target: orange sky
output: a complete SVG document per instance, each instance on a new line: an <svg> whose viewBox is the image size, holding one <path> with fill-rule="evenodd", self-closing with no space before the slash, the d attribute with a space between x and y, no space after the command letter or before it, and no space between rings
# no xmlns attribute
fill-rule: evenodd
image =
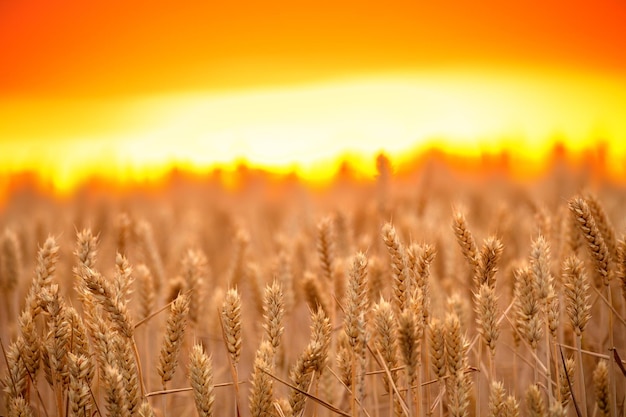
<svg viewBox="0 0 626 417"><path fill-rule="evenodd" d="M572 136L572 141L593 140L593 135L604 135L624 157L626 85L626 5L623 1L451 1L231 1L148 1L7 0L0 2L0 162L11 171L42 164L51 176L75 177L71 161L62 160L63 174L53 161L69 156L67 148L79 148L78 155L100 154L101 160L88 160L83 164L104 167L108 158L120 164L160 164L168 157L196 164L211 164L211 158L193 159L203 151L217 155L215 163L248 156L254 163L258 144L268 139L270 149L282 149L285 143L299 139L302 144L279 161L260 154L258 164L297 165L319 139L329 143L330 153L357 151L367 154L389 147L394 152L415 147L416 142L445 137L457 142L506 135L531 146L559 134ZM229 116L218 112L225 107L241 114L226 123ZM157 142L152 156L136 155ZM200 126L212 113L221 122ZM362 149L349 139L364 137ZM59 149L59 155L49 156L52 148ZM315 127L315 137L304 138Z"/></svg>
<svg viewBox="0 0 626 417"><path fill-rule="evenodd" d="M389 71L460 67L553 67L624 76L626 72L626 3L618 0L584 1L541 1L503 2L498 0L437 2L427 1L274 1L124 1L88 2L73 0L45 1L7 0L0 3L0 93L11 96L79 96L128 95L169 91L231 88L290 83Z"/></svg>

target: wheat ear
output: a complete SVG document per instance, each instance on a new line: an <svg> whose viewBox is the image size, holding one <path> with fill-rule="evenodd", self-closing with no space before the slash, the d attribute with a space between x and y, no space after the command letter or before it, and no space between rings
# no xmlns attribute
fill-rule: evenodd
<svg viewBox="0 0 626 417"><path fill-rule="evenodd" d="M315 274L307 270L304 274L302 281L302 286L307 304L311 310L315 310L320 306L323 310L330 318L331 311L327 297L320 281Z"/></svg>
<svg viewBox="0 0 626 417"><path fill-rule="evenodd" d="M250 241L250 237L247 231L243 228L239 227L236 232L233 244L234 244L230 261L229 269L227 275L227 284L231 287L235 287L241 284L245 276L246 254Z"/></svg>
<svg viewBox="0 0 626 417"><path fill-rule="evenodd" d="M344 324L345 333L348 337L348 343L354 355L353 357L352 374L354 376L353 391L357 396L359 402L363 401L365 391L364 380L366 368L366 349L368 337L365 320L369 303L368 297L367 258L363 253L359 252L354 258L350 271L348 288L346 296Z"/></svg>
<svg viewBox="0 0 626 417"><path fill-rule="evenodd" d="M608 325L609 347L611 351L615 349L614 338L613 308L610 282L612 278L612 270L610 269L611 255L605 239L602 234L598 226L598 221L603 222L608 228L608 219L596 219L587 201L579 197L575 197L569 201L569 207L578 222L579 229L587 242L587 246L591 256L595 263L597 275L601 278L602 282L606 290L609 307L609 321ZM614 362L610 360L609 367L610 390L612 395L610 397L612 402L611 409L617 410L615 371L614 373Z"/></svg>
<svg viewBox="0 0 626 417"><path fill-rule="evenodd" d="M413 281L416 287L420 289L422 293L423 303L423 312L424 322L427 323L429 318L430 310L430 286L429 282L430 274L430 267L436 255L435 248L429 244L411 244L407 250L407 261L409 269L413 275Z"/></svg>
<svg viewBox="0 0 626 417"><path fill-rule="evenodd" d="M214 393L212 359L204 351L201 345L196 344L192 347L189 358L189 376L193 392L196 408L200 417L211 417L213 414L214 403L215 397Z"/></svg>
<svg viewBox="0 0 626 417"><path fill-rule="evenodd" d="M144 220L137 223L134 231L139 241L139 247L143 255L144 262L149 266L154 278L154 288L158 294L166 282L165 271L160 253L159 253L151 224ZM121 252L124 253L123 249Z"/></svg>
<svg viewBox="0 0 626 417"><path fill-rule="evenodd" d="M12 397L7 400L7 417L33 417L33 413L31 408L27 402L23 397Z"/></svg>
<svg viewBox="0 0 626 417"><path fill-rule="evenodd" d="M297 417L301 415L303 411L307 397L298 390L307 391L314 375L319 375L326 365L328 358L328 350L330 346L331 334L331 328L330 321L322 309L318 308L316 312L312 313L311 339L305 349L300 356L290 373L290 378L294 386L300 390L291 389L289 397L289 403L293 416Z"/></svg>
<svg viewBox="0 0 626 417"><path fill-rule="evenodd" d="M444 323L440 320L434 317L430 322L428 328L428 335L432 369L438 380L441 382L446 373L446 365L444 331L445 333Z"/></svg>
<svg viewBox="0 0 626 417"><path fill-rule="evenodd" d="M207 280L208 270L208 266L207 259L203 252L199 250L190 250L185 253L182 262L182 275L186 283L186 287L191 290L189 308L189 319L192 324L196 325L202 314L202 307L204 303L205 291L205 284Z"/></svg>
<svg viewBox="0 0 626 417"><path fill-rule="evenodd" d="M382 237L391 258L391 263L393 278L393 302L397 315L405 309L410 289L410 275L407 266L406 251L399 238L395 229L391 223L384 223L382 230Z"/></svg>
<svg viewBox="0 0 626 417"><path fill-rule="evenodd" d="M573 383L575 376L575 361L571 358L566 359L564 364L564 368L559 374L559 387L561 403L564 408L568 405L571 399L572 395L570 388L570 384L574 385Z"/></svg>
<svg viewBox="0 0 626 417"><path fill-rule="evenodd" d="M504 404L503 417L519 417L519 404L517 400L514 396L510 395L509 395L506 400Z"/></svg>
<svg viewBox="0 0 626 417"><path fill-rule="evenodd" d="M468 345L465 339L462 335L460 322L458 316L453 313L449 313L446 317L444 324L444 337L446 357L446 365L449 375L453 377L460 371L464 371L466 367L466 357Z"/></svg>
<svg viewBox="0 0 626 417"><path fill-rule="evenodd" d="M80 271L86 287L109 315L113 324L126 338L132 338L133 334L133 327L131 323L130 315L127 309L126 302L121 300L117 293L116 289L102 275L90 268L82 267Z"/></svg>
<svg viewBox="0 0 626 417"><path fill-rule="evenodd" d="M541 309L540 301L537 295L537 290L536 277L528 267L523 267L515 271L515 285L514 292L516 307L516 327L536 355L538 343L542 336L542 317L540 313ZM537 381L538 375L538 366L535 364L535 381Z"/></svg>
<svg viewBox="0 0 626 417"><path fill-rule="evenodd" d="M583 197L587 204L598 228L607 246L609 253L612 258L615 258L617 242L614 228L603 206L597 196L590 192L585 192Z"/></svg>
<svg viewBox="0 0 626 417"><path fill-rule="evenodd" d="M139 312L138 317L142 320L150 316L154 308L156 298L156 294L154 286L154 279L148 267L144 264L138 264L135 270L136 280L139 290L137 291L139 298Z"/></svg>
<svg viewBox="0 0 626 417"><path fill-rule="evenodd" d="M374 324L376 331L376 336L375 341L376 347L384 361L385 367L389 370L389 374L383 374L384 384L384 388L388 394L393 395L393 390L392 386L398 384L398 371L396 370L398 366L397 351L397 321L391 305L381 297L380 301L375 305L373 310L374 316ZM398 399L394 397L393 400L395 409L400 411Z"/></svg>
<svg viewBox="0 0 626 417"><path fill-rule="evenodd" d="M272 373L273 348L269 341L263 341L256 353L254 363L254 367L251 379L250 400L249 404L250 412L253 417L269 417L273 415L274 408L273 405L273 378L267 373Z"/></svg>
<svg viewBox="0 0 626 417"><path fill-rule="evenodd" d="M21 252L17 235L12 231L7 229L0 238L0 287L5 297L5 303L7 315L7 321L13 324L15 315L14 308L14 293L20 281L22 259Z"/></svg>
<svg viewBox="0 0 626 417"><path fill-rule="evenodd" d="M459 371L455 374L450 376L451 381L449 384L448 403L449 415L452 417L469 417L470 393L470 383L469 376L463 371Z"/></svg>
<svg viewBox="0 0 626 417"><path fill-rule="evenodd" d="M90 417L93 404L89 385L91 380L90 376L93 372L93 366L87 356L82 355L76 355L70 352L68 357L70 380L68 396L69 406L72 416L77 417Z"/></svg>
<svg viewBox="0 0 626 417"><path fill-rule="evenodd" d="M548 417L566 417L566 411L562 404L559 402L554 402L549 408L547 413Z"/></svg>
<svg viewBox="0 0 626 417"><path fill-rule="evenodd" d="M505 398L506 393L502 382L498 381L492 381L490 387L488 405L488 417L499 417L504 415L505 402L506 396Z"/></svg>
<svg viewBox="0 0 626 417"><path fill-rule="evenodd" d="M598 363L593 373L594 390L597 408L599 417L607 417L611 415L609 384L609 377L607 363L601 359Z"/></svg>
<svg viewBox="0 0 626 417"><path fill-rule="evenodd" d="M127 247L130 242L132 231L132 222L130 216L126 213L119 213L115 219L114 223L116 234L116 251L126 256Z"/></svg>
<svg viewBox="0 0 626 417"><path fill-rule="evenodd" d="M58 253L59 248L54 237L49 236L42 247L38 250L36 267L35 272L35 276L27 296L27 307L31 309L31 315L35 318L41 311L41 307L40 294L42 289L50 287L53 281L53 277L59 257Z"/></svg>
<svg viewBox="0 0 626 417"><path fill-rule="evenodd" d="M6 352L7 372L3 379L4 390L6 394L6 399L8 403L10 399L15 399L19 397L27 397L26 393L28 385L28 371L24 361L22 353L24 350L24 342L20 335L17 340L10 344Z"/></svg>
<svg viewBox="0 0 626 417"><path fill-rule="evenodd" d="M67 354L70 349L71 326L69 321L66 320L65 313L65 305L59 295L58 285L53 284L48 287L44 288L40 294L43 311L49 314L47 339L45 344L44 357L48 360L44 361L50 372L50 379L57 398L57 405L59 410L63 410L63 393L69 382L69 374L67 358Z"/></svg>
<svg viewBox="0 0 626 417"><path fill-rule="evenodd" d="M116 348L118 368L122 377L123 385L126 396L126 407L131 415L135 415L141 402L140 377L138 368L133 351L133 340L119 337L114 339Z"/></svg>
<svg viewBox="0 0 626 417"><path fill-rule="evenodd" d="M271 285L266 285L263 298L263 307L264 321L263 325L267 339L270 343L275 353L280 344L281 338L284 331L283 320L285 311L284 306L284 298L281 284L276 280L274 280Z"/></svg>
<svg viewBox="0 0 626 417"><path fill-rule="evenodd" d="M328 288L332 288L333 282L333 265L335 253L334 240L334 233L332 219L329 217L324 217L317 225L317 251L322 272L322 276L324 279Z"/></svg>
<svg viewBox="0 0 626 417"><path fill-rule="evenodd" d="M478 251L475 240L467 224L467 222L463 213L459 211L455 211L453 214L453 221L452 226L456 239L456 240L460 247L463 255L471 267L472 272L472 276L477 276L479 272L479 258Z"/></svg>
<svg viewBox="0 0 626 417"><path fill-rule="evenodd" d="M539 388L537 384L532 384L527 388L526 393L526 401L527 417L546 417L546 410L544 401Z"/></svg>
<svg viewBox="0 0 626 417"><path fill-rule="evenodd" d="M407 308L400 314L398 322L398 343L404 364L406 368L407 382L409 386L408 396L416 406L415 412L417 416L421 416L421 404L422 400L421 391L421 380L420 359L421 343L423 331L422 313L420 309ZM412 385L417 385L418 392L414 395L412 390Z"/></svg>
<svg viewBox="0 0 626 417"><path fill-rule="evenodd" d="M569 201L569 207L577 223L579 229L587 243L588 250L595 264L597 273L604 285L608 285L610 278L609 259L609 250L586 201L578 196Z"/></svg>
<svg viewBox="0 0 626 417"><path fill-rule="evenodd" d="M122 376L117 367L107 365L103 376L106 406L110 416L131 417L127 407L125 391L124 389Z"/></svg>
<svg viewBox="0 0 626 417"><path fill-rule="evenodd" d="M242 345L241 326L241 300L239 294L236 289L229 289L226 294L222 305L221 316L224 329L226 346L233 365L236 368L240 358Z"/></svg>
<svg viewBox="0 0 626 417"><path fill-rule="evenodd" d="M144 401L140 406L138 411L138 415L141 417L155 417L155 414L150 404L146 401Z"/></svg>
<svg viewBox="0 0 626 417"><path fill-rule="evenodd" d="M575 334L578 336L582 335L588 322L591 317L591 306L589 298L589 288L588 281L583 264L577 257L573 256L566 259L563 268L563 276L566 305L566 311Z"/></svg>
<svg viewBox="0 0 626 417"><path fill-rule="evenodd" d="M235 406L238 411L240 408L240 396L238 384L238 365L241 353L242 346L241 321L241 299L237 289L229 289L226 293L223 301L220 314L223 339L229 356L229 362L232 379L235 386Z"/></svg>
<svg viewBox="0 0 626 417"><path fill-rule="evenodd" d="M530 261L530 265L533 276L538 298L542 301L541 308L544 318L544 333L545 337L546 367L549 403L551 404L553 395L550 359L551 346L550 341L550 330L551 324L554 325L554 320L550 321L551 313L552 301L555 297L554 286L554 279L550 269L550 247L544 236L540 235L532 242L531 248Z"/></svg>
<svg viewBox="0 0 626 417"><path fill-rule="evenodd" d="M620 279L622 287L622 294L624 299L626 300L626 235L619 240L617 244L616 255L617 268L616 275Z"/></svg>
<svg viewBox="0 0 626 417"><path fill-rule="evenodd" d="M178 354L181 348L183 342L189 307L189 295L180 293L171 305L159 358L159 363L157 369L164 387L169 380L171 380L176 369L178 361Z"/></svg>
<svg viewBox="0 0 626 417"><path fill-rule="evenodd" d="M291 312L295 304L296 296L294 289L294 272L291 264L292 260L292 256L283 248L278 255L278 275L277 279L282 287L285 312Z"/></svg>
<svg viewBox="0 0 626 417"><path fill-rule="evenodd" d="M474 287L477 288L484 283L493 288L495 288L495 276L498 270L498 263L502 255L504 247L500 240L494 236L489 236L484 242L478 255L478 269L475 278Z"/></svg>
<svg viewBox="0 0 626 417"><path fill-rule="evenodd" d="M480 286L476 299L476 308L478 329L484 343L489 349L489 370L491 381L495 380L495 359L496 347L499 334L498 319L499 315L497 311L497 298L495 293L495 289L486 282Z"/></svg>
<svg viewBox="0 0 626 417"><path fill-rule="evenodd" d="M31 314L30 309L25 309L21 314L19 318L19 324L23 341L24 348L23 351L23 359L28 372L33 380L37 380L37 374L40 368L41 346L41 341Z"/></svg>

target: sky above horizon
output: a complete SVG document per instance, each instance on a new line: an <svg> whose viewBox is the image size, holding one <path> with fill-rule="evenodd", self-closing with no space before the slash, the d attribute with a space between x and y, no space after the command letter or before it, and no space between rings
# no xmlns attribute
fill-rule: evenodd
<svg viewBox="0 0 626 417"><path fill-rule="evenodd" d="M478 2L360 1L170 2L166 1L85 3L80 1L8 0L0 4L0 161L5 173L33 168L67 186L95 170L111 170L111 175L183 163L199 168L243 159L263 167L304 169L348 153L367 158L381 149L397 155L435 144L460 155L512 147L532 157L550 148L551 139L565 137L568 147L579 150L600 138L608 142L618 166L626 157L626 123L623 116L626 93L626 4L618 1L505 3L492 0Z"/></svg>

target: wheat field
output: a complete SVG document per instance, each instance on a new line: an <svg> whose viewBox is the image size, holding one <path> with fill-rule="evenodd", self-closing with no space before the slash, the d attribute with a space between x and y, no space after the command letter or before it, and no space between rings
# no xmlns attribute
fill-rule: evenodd
<svg viewBox="0 0 626 417"><path fill-rule="evenodd" d="M553 169L544 178L519 182L495 172L467 176L433 162L408 175L394 175L386 158L379 158L379 176L372 182L340 177L326 189L308 187L291 178L279 180L248 171L237 189L226 188L215 182L174 179L160 188L118 193L88 187L63 200L30 192L17 193L5 203L0 220L0 335L2 344L0 416L321 416L614 416L625 416L626 302L626 189L567 169Z"/></svg>

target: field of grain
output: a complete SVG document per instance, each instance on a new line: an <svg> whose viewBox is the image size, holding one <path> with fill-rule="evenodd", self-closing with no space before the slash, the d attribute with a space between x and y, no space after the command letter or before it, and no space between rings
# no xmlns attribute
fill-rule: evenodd
<svg viewBox="0 0 626 417"><path fill-rule="evenodd" d="M551 170L544 178L523 182L510 180L496 172L464 176L437 163L425 164L411 174L394 175L387 160L379 159L379 176L372 182L340 177L327 188L310 188L293 178L279 180L248 171L236 187L223 187L218 183L176 178L160 187L121 193L88 187L62 200L26 191L15 193L3 206L0 219L0 334L2 345L0 415L5 416L309 416L625 416L626 291L626 189L564 168Z"/></svg>

